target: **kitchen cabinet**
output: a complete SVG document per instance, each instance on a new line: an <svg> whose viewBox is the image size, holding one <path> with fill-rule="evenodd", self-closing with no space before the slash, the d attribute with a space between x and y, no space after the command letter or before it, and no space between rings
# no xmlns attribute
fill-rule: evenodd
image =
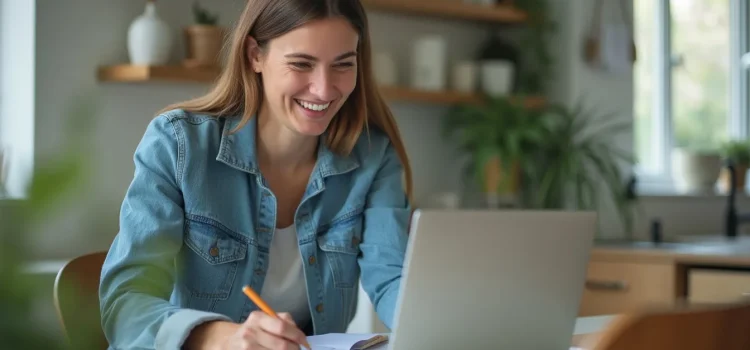
<svg viewBox="0 0 750 350"><path fill-rule="evenodd" d="M690 269L688 273L688 281L687 298L690 303L702 304L725 303L736 302L750 297L750 271L744 270L737 271L733 270L713 269L706 269L699 268L695 269Z"/></svg>
<svg viewBox="0 0 750 350"><path fill-rule="evenodd" d="M593 261L589 263L583 296L579 312L579 316L606 315L620 313L645 304L667 304L673 302L675 293L675 274L674 267L669 264L626 262Z"/></svg>
<svg viewBox="0 0 750 350"><path fill-rule="evenodd" d="M611 315L649 306L669 306L681 304L697 305L738 302L750 297L750 244L740 245L727 244L726 246L703 247L699 246L679 249L660 248L594 247L588 266L584 290L579 309L579 316Z"/></svg>

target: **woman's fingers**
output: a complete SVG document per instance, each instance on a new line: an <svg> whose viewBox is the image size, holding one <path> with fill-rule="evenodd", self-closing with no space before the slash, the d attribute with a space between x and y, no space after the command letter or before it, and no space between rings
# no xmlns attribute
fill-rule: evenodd
<svg viewBox="0 0 750 350"><path fill-rule="evenodd" d="M279 313L278 316L282 319L296 326L296 323L290 313L282 312L284 313Z"/></svg>
<svg viewBox="0 0 750 350"><path fill-rule="evenodd" d="M265 331L262 329L260 329L255 331L254 337L256 343L264 348L275 350L299 350L300 348L297 342L293 341Z"/></svg>
<svg viewBox="0 0 750 350"><path fill-rule="evenodd" d="M295 325L290 315L282 313L278 316L281 318L276 318L268 315L260 311L254 311L249 317L246 322L249 327L254 330L260 330L264 332L295 344L305 341L306 337L304 333ZM253 332L257 335L263 332Z"/></svg>
<svg viewBox="0 0 750 350"><path fill-rule="evenodd" d="M279 336L298 343L304 339L305 339L305 335L294 324L284 320L278 318L274 318L269 316L262 319L259 327L269 333Z"/></svg>

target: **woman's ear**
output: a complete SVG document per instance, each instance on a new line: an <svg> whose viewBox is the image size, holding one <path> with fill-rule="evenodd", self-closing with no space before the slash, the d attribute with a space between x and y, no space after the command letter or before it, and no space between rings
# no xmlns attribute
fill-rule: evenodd
<svg viewBox="0 0 750 350"><path fill-rule="evenodd" d="M247 50L246 54L248 55L248 60L254 72L259 73L261 72L261 61L260 48L256 40L252 36L248 35L246 38L247 42L246 44Z"/></svg>

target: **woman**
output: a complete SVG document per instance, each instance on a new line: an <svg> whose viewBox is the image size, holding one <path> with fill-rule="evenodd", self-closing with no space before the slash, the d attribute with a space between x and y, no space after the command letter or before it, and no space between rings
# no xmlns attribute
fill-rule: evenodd
<svg viewBox="0 0 750 350"><path fill-rule="evenodd" d="M410 216L411 175L405 150L392 115L380 95L372 75L370 41L365 13L358 0L250 0L231 37L226 68L212 91L200 98L170 106L150 123L135 153L135 174L122 205L120 228L104 264L100 289L102 324L112 348L223 349L296 349L306 335L345 331L355 312L359 278L384 324L390 328L399 287ZM284 316L284 322L265 315L241 291L248 284Z"/></svg>

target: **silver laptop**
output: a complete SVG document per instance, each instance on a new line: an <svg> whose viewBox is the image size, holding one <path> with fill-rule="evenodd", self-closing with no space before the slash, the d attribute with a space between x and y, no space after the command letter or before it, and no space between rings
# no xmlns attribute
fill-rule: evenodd
<svg viewBox="0 0 750 350"><path fill-rule="evenodd" d="M392 335L388 345L389 350L485 349L514 349L558 350L569 349L585 281L586 271L596 229L596 214L592 212L524 211L417 210L413 217L404 271Z"/></svg>

